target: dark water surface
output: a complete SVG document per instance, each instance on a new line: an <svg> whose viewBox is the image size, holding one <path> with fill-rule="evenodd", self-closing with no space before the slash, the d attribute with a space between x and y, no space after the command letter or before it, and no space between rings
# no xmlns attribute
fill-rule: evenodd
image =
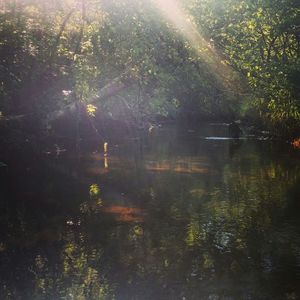
<svg viewBox="0 0 300 300"><path fill-rule="evenodd" d="M285 143L252 139L232 140L203 138L209 136L226 137L226 129L214 125L194 131L172 128L158 130L150 135L146 133L138 138L125 138L117 142L109 142L109 155L104 158L102 150L88 145L87 141L82 141L83 154L79 162L76 150L69 148L62 142L33 156L26 143L13 151L2 149L0 160L8 166L0 166L0 299L207 299L211 300L228 299L299 299L300 293L300 154Z"/></svg>

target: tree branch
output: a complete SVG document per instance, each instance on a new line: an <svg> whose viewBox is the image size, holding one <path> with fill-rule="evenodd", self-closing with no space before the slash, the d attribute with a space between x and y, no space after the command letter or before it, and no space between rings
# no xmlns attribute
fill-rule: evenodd
<svg viewBox="0 0 300 300"><path fill-rule="evenodd" d="M126 74L126 76L122 75L113 79L112 81L100 89L98 95L89 101L90 104L95 103L103 99L106 99L115 95L119 92L128 87L132 85L135 81L133 77ZM76 102L75 102L68 105L67 105L61 109L53 112L49 114L45 121L46 125L70 113L72 113L76 112Z"/></svg>

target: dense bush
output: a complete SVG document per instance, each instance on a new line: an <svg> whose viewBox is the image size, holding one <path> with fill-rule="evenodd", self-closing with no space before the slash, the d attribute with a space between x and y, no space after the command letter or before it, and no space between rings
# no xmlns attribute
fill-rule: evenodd
<svg viewBox="0 0 300 300"><path fill-rule="evenodd" d="M103 99L95 104L114 118L132 118L137 122L151 116L158 115L174 118L182 117L190 120L248 118L255 120L281 134L295 134L300 120L299 97L299 52L300 45L299 8L296 0L259 0L253 1L221 0L183 0L179 3L175 1L111 0L88 0L56 1L17 0L2 2L0 18L0 111L4 114L35 114L42 118L72 102L89 103L106 84L119 77L132 77L131 84L108 99Z"/></svg>

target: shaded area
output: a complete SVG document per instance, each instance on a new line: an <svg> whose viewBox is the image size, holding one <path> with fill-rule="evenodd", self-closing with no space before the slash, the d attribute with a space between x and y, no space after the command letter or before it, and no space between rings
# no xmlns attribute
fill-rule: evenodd
<svg viewBox="0 0 300 300"><path fill-rule="evenodd" d="M300 295L298 282L300 278L299 185L300 168L297 163L299 156L297 151L285 144L268 141L250 140L206 140L202 138L210 132L220 138L227 128L202 125L202 129L188 131L182 128L163 128L152 134L145 133L134 139L125 138L116 145L109 145L108 155L104 157L98 148L86 150L81 160L66 146L67 151L51 155L44 154L47 159L32 159L30 150L23 147L2 153L1 160L8 166L0 168L1 184L0 239L0 299L212 299L297 299Z"/></svg>

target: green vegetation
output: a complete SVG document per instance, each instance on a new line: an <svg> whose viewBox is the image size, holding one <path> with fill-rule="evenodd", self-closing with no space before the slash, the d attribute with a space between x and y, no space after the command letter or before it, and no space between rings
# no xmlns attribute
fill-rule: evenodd
<svg viewBox="0 0 300 300"><path fill-rule="evenodd" d="M299 152L300 146L300 0L0 0L0 299L281 299L300 299L300 220L299 216L300 180ZM291 140L294 147L276 139L265 141L258 133ZM238 139L245 129L246 133L256 133L256 137ZM176 123L156 130L170 121Z"/></svg>
<svg viewBox="0 0 300 300"><path fill-rule="evenodd" d="M115 119L126 119L138 125L163 117L175 119L182 118L191 121L214 119L230 121L235 118L242 118L253 123L258 122L261 126L283 136L293 136L298 134L300 115L299 90L300 66L300 49L299 4L297 0L258 0L254 1L216 0L147 1L143 0L73 0L67 1L7 0L0 3L0 115L33 115L40 120L57 118L56 111L64 111L66 106L76 103L86 104L90 115L97 116L96 107Z"/></svg>

